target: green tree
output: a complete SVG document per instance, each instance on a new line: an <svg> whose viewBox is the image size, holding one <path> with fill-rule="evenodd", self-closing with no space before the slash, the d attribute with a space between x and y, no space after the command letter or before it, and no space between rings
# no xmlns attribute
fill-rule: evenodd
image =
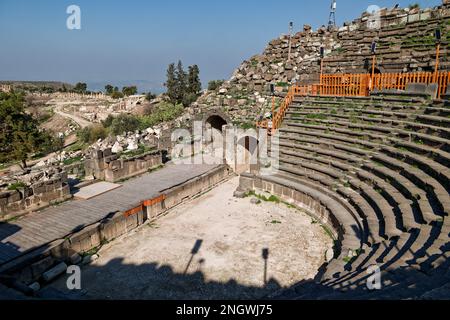
<svg viewBox="0 0 450 320"><path fill-rule="evenodd" d="M105 90L107 95L111 95L114 91L114 87L113 86L108 84L108 85L105 86Z"/></svg>
<svg viewBox="0 0 450 320"><path fill-rule="evenodd" d="M74 91L78 93L86 93L87 89L87 84L85 83L80 83L80 82L75 85Z"/></svg>
<svg viewBox="0 0 450 320"><path fill-rule="evenodd" d="M196 95L199 95L201 90L202 90L201 82L199 76L200 73L199 68L197 65L192 65L194 66L189 66L188 71L188 93Z"/></svg>
<svg viewBox="0 0 450 320"><path fill-rule="evenodd" d="M10 94L0 93L0 162L21 161L24 168L27 166L26 162L30 153L48 151L53 151L56 141L51 135L44 131L39 130L38 125L38 121L24 111L24 99L22 95L13 93Z"/></svg>
<svg viewBox="0 0 450 320"><path fill-rule="evenodd" d="M122 92L125 96L129 96L137 94L137 87L135 86L132 86L128 87L123 87Z"/></svg>
<svg viewBox="0 0 450 320"><path fill-rule="evenodd" d="M157 96L151 92L148 92L146 95L146 100L149 101L150 101L156 98Z"/></svg>
<svg viewBox="0 0 450 320"><path fill-rule="evenodd" d="M177 83L175 73L175 65L176 64L172 63L168 65L167 74L167 79L165 84L164 84L167 89L167 94L169 98L172 103L176 103L177 99L177 94L176 89Z"/></svg>
<svg viewBox="0 0 450 320"><path fill-rule="evenodd" d="M208 90L213 91L217 90L224 82L224 80L211 80L213 81L209 81L208 86Z"/></svg>
<svg viewBox="0 0 450 320"><path fill-rule="evenodd" d="M183 65L181 61L178 61L178 63L177 68L175 73L176 85L176 102L178 103L182 103L185 95L187 91L187 75L183 68Z"/></svg>
<svg viewBox="0 0 450 320"><path fill-rule="evenodd" d="M125 114L120 114L120 115L114 118L113 120L110 128L112 133L116 135L120 135L125 133L128 132L134 132L134 131L139 129L140 127L140 122L138 118L134 116Z"/></svg>
<svg viewBox="0 0 450 320"><path fill-rule="evenodd" d="M118 91L113 91L111 95L112 98L115 99L119 99L124 97L123 93Z"/></svg>
<svg viewBox="0 0 450 320"><path fill-rule="evenodd" d="M80 140L85 143L93 143L98 140L106 138L108 134L107 130L101 125L91 125L93 126L86 127L82 129L77 132L77 135Z"/></svg>

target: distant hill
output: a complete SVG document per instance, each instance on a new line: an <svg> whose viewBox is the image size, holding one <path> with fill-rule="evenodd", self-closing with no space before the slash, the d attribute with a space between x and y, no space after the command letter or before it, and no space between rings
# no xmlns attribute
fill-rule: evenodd
<svg viewBox="0 0 450 320"><path fill-rule="evenodd" d="M137 86L139 93L144 93L151 92L157 94L159 94L165 91L163 84L155 81L143 80L121 80L119 81L86 81L89 91L96 92L104 92L106 84L119 87L120 91L125 86ZM15 90L20 89L30 91L42 91L47 88L57 91L64 87L68 90L72 89L76 85L57 81L0 81L0 84L4 84L11 85Z"/></svg>
<svg viewBox="0 0 450 320"><path fill-rule="evenodd" d="M162 84L156 81L144 80L124 80L116 81L86 81L88 86L88 90L95 92L100 91L104 91L105 86L109 84L115 87L116 85L121 90L125 86L137 86L138 90L138 93L151 92L157 94L164 92L165 90Z"/></svg>
<svg viewBox="0 0 450 320"><path fill-rule="evenodd" d="M56 91L64 88L63 87L67 88L65 89L71 89L75 87L71 84L62 82L50 81L0 81L0 84L4 84L11 85L15 90L20 89L29 91L33 91L42 90L46 88L48 88Z"/></svg>

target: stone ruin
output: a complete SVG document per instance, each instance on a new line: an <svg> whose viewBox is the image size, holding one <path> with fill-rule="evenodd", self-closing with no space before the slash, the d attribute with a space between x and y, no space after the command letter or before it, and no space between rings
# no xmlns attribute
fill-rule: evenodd
<svg viewBox="0 0 450 320"><path fill-rule="evenodd" d="M322 27L315 31L309 25L305 25L301 31L293 35L291 39L288 35L282 35L278 38L270 41L262 54L256 55L245 61L235 70L232 77L217 90L208 92L201 97L195 105L198 109L207 110L213 107L220 107L229 114L233 121L239 123L253 123L263 113L271 108L269 84L274 84L277 92L285 92L290 84L298 82L305 84L318 82L320 71L320 47L324 48L323 72L327 74L346 73L369 73L372 64L371 44L375 39L378 43L376 73L399 72L433 71L436 57L434 32L438 25L442 27L443 40L448 41L450 34L450 24L441 24L450 18L450 3L445 0L442 5L435 8L420 9L396 8L390 9L384 8L380 10L378 25L374 27L372 17L366 12L352 22L347 22L342 27L332 30ZM447 47L443 46L440 59L440 70L450 70L450 64ZM291 55L289 58L289 46L291 46Z"/></svg>
<svg viewBox="0 0 450 320"><path fill-rule="evenodd" d="M30 169L13 175L0 177L0 221L12 218L28 213L32 211L41 209L53 203L60 202L70 199L71 197L67 174L61 167L49 167L45 169L33 170Z"/></svg>
<svg viewBox="0 0 450 320"><path fill-rule="evenodd" d="M125 159L114 153L109 148L102 151L97 149L92 151L89 158L85 162L85 169L86 175L91 176L96 179L107 181L112 183L138 175L142 174L162 165L162 153L159 151L150 151L143 154L128 158Z"/></svg>
<svg viewBox="0 0 450 320"><path fill-rule="evenodd" d="M11 85L2 85L4 84L0 85L0 92L5 92L7 93L11 91L12 89Z"/></svg>

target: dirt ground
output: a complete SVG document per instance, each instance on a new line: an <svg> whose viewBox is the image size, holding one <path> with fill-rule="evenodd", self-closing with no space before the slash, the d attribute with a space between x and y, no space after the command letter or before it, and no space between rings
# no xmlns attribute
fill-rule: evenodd
<svg viewBox="0 0 450 320"><path fill-rule="evenodd" d="M264 202L260 204L251 204L251 198L237 199L232 196L238 185L239 178L234 178L206 194L174 209L168 214L154 223L142 226L137 230L106 245L98 253L100 258L88 266L82 268L81 295L83 299L247 299L260 298L280 289L288 287L304 279L312 279L324 261L326 250L332 246L332 241L319 224L312 223L312 219L304 213L283 204ZM51 288L66 292L66 274L51 285Z"/></svg>

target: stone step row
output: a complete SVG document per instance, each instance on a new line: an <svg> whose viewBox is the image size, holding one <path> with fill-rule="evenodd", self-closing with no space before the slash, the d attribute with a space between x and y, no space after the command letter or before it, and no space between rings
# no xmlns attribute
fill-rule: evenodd
<svg viewBox="0 0 450 320"><path fill-rule="evenodd" d="M308 133L305 135L317 135L317 132L325 132L326 134L335 133L339 135L343 135L353 139L352 144L363 148L365 149L355 153L368 155L370 152L365 150L376 149L394 158L400 159L405 162L422 169L448 189L450 184L450 169L431 158L419 155L402 148L391 147L388 143L382 143L390 138L389 137L371 134L363 131L354 131L344 128L329 127L317 125L302 124L302 123L286 121L280 130L281 134L288 132L295 134L298 127L301 130L308 129ZM363 137L368 137L372 141L374 140L378 142L363 142ZM337 135L333 135L332 139L337 139ZM355 136L361 139L354 139ZM383 130L381 127L379 131Z"/></svg>
<svg viewBox="0 0 450 320"><path fill-rule="evenodd" d="M353 155L354 150L347 148L336 142L330 137L326 137L319 135L314 137L306 136L293 136L289 135L281 139L288 139L292 142L296 143L295 147L304 151L331 157L333 161L332 164L336 167L342 159L347 162L353 162L359 164L362 169L367 169L377 174L388 181L395 186L406 195L413 193L415 197L409 197L417 200L425 221L432 221L436 219L433 213L435 211L442 216L448 215L450 205L450 201L447 190L435 179L418 168L406 164L395 158L393 158L378 152L364 151L367 158L364 162L354 157L360 154ZM429 198L436 199L440 206L433 210L429 205L424 205ZM310 144L306 145L298 144L298 142ZM419 189L412 185L420 187ZM331 148L336 150L328 150ZM373 164L372 160L376 161ZM339 151L344 150L344 152Z"/></svg>

